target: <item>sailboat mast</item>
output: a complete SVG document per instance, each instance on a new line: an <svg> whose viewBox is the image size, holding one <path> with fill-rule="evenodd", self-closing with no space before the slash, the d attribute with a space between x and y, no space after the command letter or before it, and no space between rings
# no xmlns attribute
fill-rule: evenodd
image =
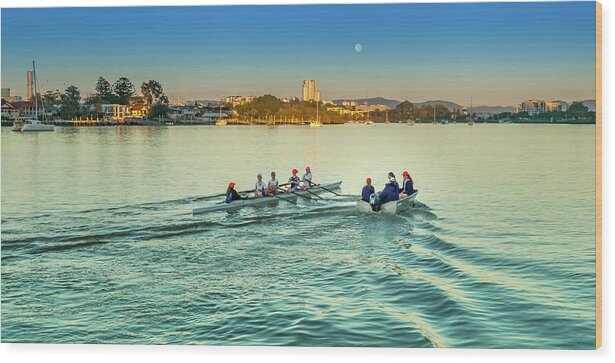
<svg viewBox="0 0 615 363"><path fill-rule="evenodd" d="M33 62L33 68L34 86L34 90L35 110L35 119L39 120L38 119L38 109L37 92L38 94L37 86L36 71L35 66L35 62L33 59L32 64Z"/></svg>

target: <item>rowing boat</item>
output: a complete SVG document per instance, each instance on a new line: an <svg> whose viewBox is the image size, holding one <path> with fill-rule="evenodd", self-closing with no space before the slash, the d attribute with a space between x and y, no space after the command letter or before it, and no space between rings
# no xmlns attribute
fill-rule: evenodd
<svg viewBox="0 0 615 363"><path fill-rule="evenodd" d="M193 214L208 213L208 212L234 210L246 207L253 207L278 203L280 198L291 202L297 199L299 195L306 198L310 198L314 196L313 194L320 194L326 191L325 189L339 189L342 181L337 182L323 183L322 187L314 186L305 190L297 189L294 193L285 193L281 192L275 197L270 197L252 198L241 200L237 200L230 203L220 203L199 207L193 209Z"/></svg>
<svg viewBox="0 0 615 363"><path fill-rule="evenodd" d="M357 205L360 211L370 213L381 213L394 215L405 211L413 207L418 193L418 190L411 195L400 199L400 200L384 203L380 205L380 209L378 211L374 211L369 203L362 200L357 200Z"/></svg>

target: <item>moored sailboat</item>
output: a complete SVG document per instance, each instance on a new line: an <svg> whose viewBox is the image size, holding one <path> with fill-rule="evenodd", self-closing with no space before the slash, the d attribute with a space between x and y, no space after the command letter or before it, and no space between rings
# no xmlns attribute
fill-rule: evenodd
<svg viewBox="0 0 615 363"><path fill-rule="evenodd" d="M33 60L34 89L35 109L35 118L26 119L19 125L15 124L13 130L18 131L24 132L41 131L54 131L54 125L44 123L38 120L38 100L39 96L38 87L38 82L35 65L35 61ZM41 106L43 110L43 114L45 114L44 107L41 101Z"/></svg>

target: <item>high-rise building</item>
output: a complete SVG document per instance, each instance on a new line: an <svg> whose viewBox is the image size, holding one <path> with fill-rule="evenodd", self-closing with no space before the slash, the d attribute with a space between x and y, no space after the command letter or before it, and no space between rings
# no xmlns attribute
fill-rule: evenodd
<svg viewBox="0 0 615 363"><path fill-rule="evenodd" d="M34 75L32 70L28 70L27 73L27 99L29 100L33 99L34 93Z"/></svg>
<svg viewBox="0 0 615 363"><path fill-rule="evenodd" d="M302 100L305 101L320 101L321 99L320 91L318 91L316 81L314 80L304 80L303 82L302 93Z"/></svg>
<svg viewBox="0 0 615 363"><path fill-rule="evenodd" d="M1 96L2 98L6 98L11 96L10 93L10 88L1 88Z"/></svg>
<svg viewBox="0 0 615 363"><path fill-rule="evenodd" d="M542 113L544 113L546 109L544 100L531 99L522 102L516 107L516 112L527 112L531 116Z"/></svg>

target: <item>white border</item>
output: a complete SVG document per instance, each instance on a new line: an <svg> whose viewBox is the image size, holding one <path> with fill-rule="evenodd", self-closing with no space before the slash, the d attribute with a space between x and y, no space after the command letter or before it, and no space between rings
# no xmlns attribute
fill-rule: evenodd
<svg viewBox="0 0 615 363"><path fill-rule="evenodd" d="M612 346L614 341L612 334L613 319L609 306L613 304L613 291L607 286L611 279L613 267L613 216L611 209L614 203L608 180L613 180L613 170L614 150L609 141L614 140L613 107L611 87L615 78L608 65L613 53L613 28L611 24L615 23L615 6L611 1L603 0L603 7L603 239L603 347L598 351L497 350L449 349L399 349L377 348L324 348L175 346L83 345L0 344L0 360L7 362L68 363L73 362L86 363L115 363L125 361L144 361L151 363L174 361L178 362L231 361L302 363L315 361L358 362L392 362L427 361L431 363L496 362L575 362L598 362L615 361L615 354ZM335 3L398 3L418 1L389 0L385 1L345 0L304 0L300 1L286 0L230 0L226 1L206 0L182 0L176 3L166 0L56 0L52 1L32 0L3 2L2 7L111 6L182 5L294 4ZM419 2L463 2L453 0L445 1L423 0ZM473 2L487 2L483 0L477 0Z"/></svg>

